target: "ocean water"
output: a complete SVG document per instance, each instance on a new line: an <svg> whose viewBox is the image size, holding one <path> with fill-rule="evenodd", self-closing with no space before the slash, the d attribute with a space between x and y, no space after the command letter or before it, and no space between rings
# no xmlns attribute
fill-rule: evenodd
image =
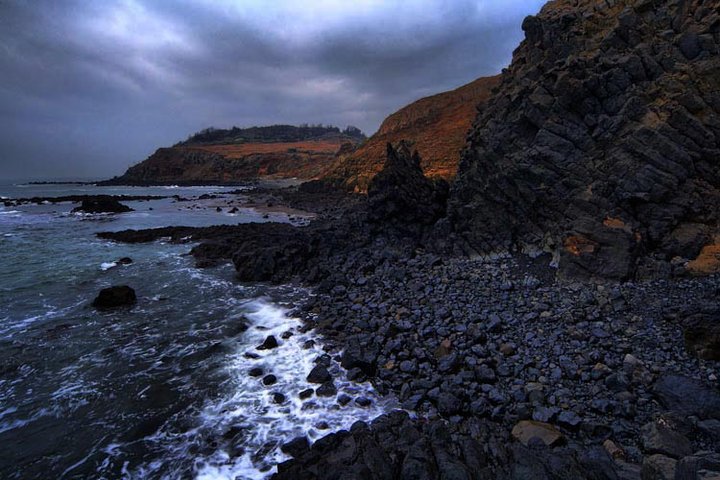
<svg viewBox="0 0 720 480"><path fill-rule="evenodd" d="M126 203L136 211L119 215L82 215L69 212L74 205L65 203L0 208L0 478L157 478L250 479L266 478L285 457L278 446L302 434L312 440L361 420L370 420L394 406L392 399L379 398L370 385L350 383L336 361L329 361L339 393L372 399L371 406L361 407L353 401L341 407L335 397L300 400L297 393L312 386L305 379L317 360L323 358L322 339L304 328L291 310L310 293L302 288L238 283L231 265L201 270L194 268L189 244L156 243L128 245L96 239L95 232L174 225L201 226L259 221L304 221L296 215L242 209L230 215L229 204L237 199L223 187L103 187L68 185L0 185L0 196L9 198L82 194L174 195L195 199L203 193L221 193L220 198L180 203L170 199ZM133 308L98 313L90 304L100 289L121 283L135 288L139 300ZM278 378L270 387L247 372L256 366ZM278 348L260 351L255 348L270 334L281 342ZM131 265L117 265L120 257L132 257Z"/></svg>

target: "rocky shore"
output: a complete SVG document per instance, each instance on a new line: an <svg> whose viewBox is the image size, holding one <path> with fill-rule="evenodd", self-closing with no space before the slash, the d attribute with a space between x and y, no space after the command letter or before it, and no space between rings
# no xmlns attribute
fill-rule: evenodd
<svg viewBox="0 0 720 480"><path fill-rule="evenodd" d="M222 230L120 232L103 238L151 240L168 234L201 242L192 251L201 266L232 260L241 280L315 285L315 295L295 312L327 338L327 349L356 380L371 380L380 393L396 395L406 412L394 412L313 443L299 437L284 448L294 458L278 466L277 479L701 479L720 478L720 215L720 101L717 72L720 67L720 9L717 1L691 0L554 0L522 24L525 36L494 92L475 117L453 183L425 178L420 157L404 142L387 147L385 167L369 181L366 197L332 197L308 226L284 224L244 225ZM296 195L326 193L327 184L315 182L275 196L292 205Z"/></svg>
<svg viewBox="0 0 720 480"><path fill-rule="evenodd" d="M315 285L315 295L294 312L325 337L328 351L348 370L350 379L371 381L381 393L396 395L405 411L391 412L370 424L356 424L350 431L332 434L310 445L301 437L284 448L294 458L278 466L277 478L589 478L694 478L697 470L720 472L720 394L718 387L720 348L720 277L662 279L649 282L603 283L558 280L549 254L533 258L522 254L469 257L452 251L453 234L442 235L442 207L448 187L422 177L419 161L404 145L388 149L388 161L366 197L332 198L308 227L269 223L199 229L175 228L100 234L104 238L120 241L150 241L161 238L201 243L191 250L200 267L232 259L242 281L298 282ZM292 206L295 199L311 202L296 186L272 197ZM312 392L304 392L305 401L311 401Z"/></svg>

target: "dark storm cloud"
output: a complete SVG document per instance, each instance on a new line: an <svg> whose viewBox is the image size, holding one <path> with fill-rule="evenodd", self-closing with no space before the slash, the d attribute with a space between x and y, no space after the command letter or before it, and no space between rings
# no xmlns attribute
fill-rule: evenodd
<svg viewBox="0 0 720 480"><path fill-rule="evenodd" d="M521 38L520 24L524 16L538 11L541 1L478 0L474 1L342 1L292 2L179 0L40 1L0 0L0 177L103 177L121 173L130 164L141 160L159 146L171 144L206 126L245 126L278 123L354 124L371 134L389 113L417 98L462 85L478 77L496 73L510 61L510 54Z"/></svg>

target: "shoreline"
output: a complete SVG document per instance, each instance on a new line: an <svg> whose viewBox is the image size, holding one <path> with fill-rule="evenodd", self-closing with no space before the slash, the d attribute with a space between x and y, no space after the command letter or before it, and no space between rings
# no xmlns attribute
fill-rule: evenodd
<svg viewBox="0 0 720 480"><path fill-rule="evenodd" d="M370 468L382 462L392 475L414 468L409 460L421 456L432 464L416 468L468 474L478 468L492 478L505 478L525 463L539 479L554 461L566 462L582 479L610 471L618 475L638 476L643 464L668 458L678 462L703 449L711 449L718 435L715 418L690 401L684 407L671 399L687 390L720 407L720 395L716 389L720 371L715 364L693 357L687 348L688 317L702 324L712 321L711 302L705 301L720 293L720 276L619 283L574 282L557 279L549 258L531 259L521 254L488 259L473 259L460 255L420 249L416 238L388 227L379 231L365 222L363 201L349 195L347 201L320 202L320 215L305 228L282 224L252 224L204 229L169 228L164 231L119 232L106 237L115 240L189 237L201 243L190 252L200 267L232 260L240 281L294 282L313 288L314 295L296 310L307 326L321 334L329 352L347 369L350 380L371 381L379 393L396 395L404 409L418 413L417 419L391 411L371 424L355 425L350 431L332 434L293 454L293 459L279 465L275 478L300 478L314 471L320 479L356 469ZM310 199L289 191L282 196L287 205ZM668 445L652 446L659 432L673 436ZM463 448L482 452L483 464L477 466ZM412 431L413 444L409 446L401 431ZM695 420L688 421L678 416L681 411ZM303 250L308 243L316 246L314 251ZM347 459L333 464L335 457Z"/></svg>

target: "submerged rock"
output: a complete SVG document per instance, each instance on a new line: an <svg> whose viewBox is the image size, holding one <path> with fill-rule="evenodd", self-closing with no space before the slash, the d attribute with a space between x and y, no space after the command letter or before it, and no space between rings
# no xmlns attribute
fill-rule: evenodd
<svg viewBox="0 0 720 480"><path fill-rule="evenodd" d="M137 300L135 292L130 286L114 286L103 289L100 292L93 302L93 306L98 309L110 309L134 304Z"/></svg>

